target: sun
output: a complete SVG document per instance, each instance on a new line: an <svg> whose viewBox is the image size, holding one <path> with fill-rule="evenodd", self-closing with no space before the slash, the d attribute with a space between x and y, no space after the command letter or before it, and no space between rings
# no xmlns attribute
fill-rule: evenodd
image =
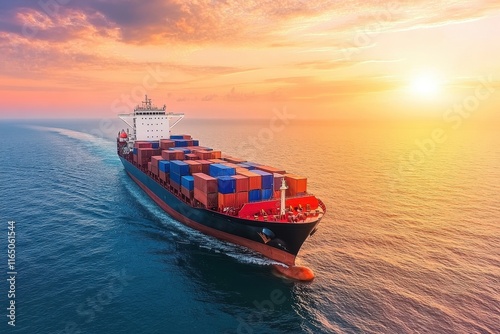
<svg viewBox="0 0 500 334"><path fill-rule="evenodd" d="M413 77L411 81L410 88L411 92L418 96L423 97L432 97L436 96L439 92L441 87L441 80L437 74L433 72L428 71L426 72L422 72L417 74Z"/></svg>

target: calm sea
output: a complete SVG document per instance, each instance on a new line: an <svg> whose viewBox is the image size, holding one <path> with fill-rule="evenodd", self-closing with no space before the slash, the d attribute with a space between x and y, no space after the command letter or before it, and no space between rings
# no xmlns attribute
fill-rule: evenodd
<svg viewBox="0 0 500 334"><path fill-rule="evenodd" d="M125 173L116 155L114 135L123 127L116 122L111 128L98 121L29 121L0 123L1 146L0 215L0 304L3 333L500 333L500 136L496 128L466 124L456 130L444 124L378 123L273 121L207 121L186 119L178 125L176 133L190 133L204 145L221 149L228 154L282 168L309 178L308 189L323 200L329 209L317 232L302 248L297 262L312 268L318 277L310 284L292 282L273 275L269 260L246 250L203 235L176 222L151 201ZM15 298L8 298L7 236L9 220L15 221L16 269ZM15 327L8 325L9 300L15 300Z"/></svg>

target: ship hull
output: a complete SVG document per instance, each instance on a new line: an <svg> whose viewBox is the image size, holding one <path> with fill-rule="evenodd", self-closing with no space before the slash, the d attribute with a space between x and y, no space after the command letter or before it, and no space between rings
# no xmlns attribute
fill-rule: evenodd
<svg viewBox="0 0 500 334"><path fill-rule="evenodd" d="M132 163L120 156L121 160L126 172L141 188L149 196L167 213L175 219L184 224L201 232L226 241L246 247L258 252L269 258L291 266L295 264L295 258L303 243L320 222L320 218L311 222L301 223L266 222L249 220L227 215L207 209L194 207L178 198L155 180L132 164ZM265 238L262 232L264 228L272 231L274 235L272 239Z"/></svg>

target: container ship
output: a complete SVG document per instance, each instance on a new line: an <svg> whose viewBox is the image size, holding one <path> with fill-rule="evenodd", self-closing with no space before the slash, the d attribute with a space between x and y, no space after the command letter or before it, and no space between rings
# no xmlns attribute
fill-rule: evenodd
<svg viewBox="0 0 500 334"><path fill-rule="evenodd" d="M295 259L304 241L315 233L322 218L327 210L322 201L307 191L307 178L289 173L282 169L223 154L220 150L200 145L199 141L186 134L172 134L172 128L184 118L183 113L166 112L166 106L156 107L147 96L142 104L135 107L132 113L118 115L130 127L119 131L117 139L117 153L127 174L167 213L179 222L204 233L229 242L249 248L283 264L275 266L279 274L298 280L312 280L315 274L308 268L295 265Z"/></svg>

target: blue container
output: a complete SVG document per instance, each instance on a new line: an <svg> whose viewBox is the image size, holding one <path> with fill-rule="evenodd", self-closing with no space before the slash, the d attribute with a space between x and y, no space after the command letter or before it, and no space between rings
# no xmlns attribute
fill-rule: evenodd
<svg viewBox="0 0 500 334"><path fill-rule="evenodd" d="M163 172L168 173L170 172L170 161L166 160L160 160L159 163L159 170Z"/></svg>
<svg viewBox="0 0 500 334"><path fill-rule="evenodd" d="M235 169L221 164L211 164L209 168L209 172L210 176L214 177L227 176L231 176L236 174Z"/></svg>
<svg viewBox="0 0 500 334"><path fill-rule="evenodd" d="M184 139L183 135L172 135L171 134L170 139Z"/></svg>
<svg viewBox="0 0 500 334"><path fill-rule="evenodd" d="M133 150L133 154L136 155L138 154L138 148L134 147Z"/></svg>
<svg viewBox="0 0 500 334"><path fill-rule="evenodd" d="M199 140L193 140L193 145L191 146L199 146Z"/></svg>
<svg viewBox="0 0 500 334"><path fill-rule="evenodd" d="M273 184L274 178L273 174L263 171L255 169L256 170L252 170L253 173L261 175L261 185L262 189L273 189Z"/></svg>
<svg viewBox="0 0 500 334"><path fill-rule="evenodd" d="M260 189L256 189L254 190L250 190L249 193L249 202L253 202L260 201L261 199L262 193Z"/></svg>
<svg viewBox="0 0 500 334"><path fill-rule="evenodd" d="M218 191L223 194L235 193L236 180L234 179L230 176L221 176L217 178L218 180Z"/></svg>
<svg viewBox="0 0 500 334"><path fill-rule="evenodd" d="M184 147L188 146L188 144L187 140L179 139L175 139L174 142L175 143L175 147Z"/></svg>
<svg viewBox="0 0 500 334"><path fill-rule="evenodd" d="M159 146L159 142L152 142L152 147L153 149L157 149L161 146Z"/></svg>
<svg viewBox="0 0 500 334"><path fill-rule="evenodd" d="M184 175L189 175L189 165L182 161L178 160L171 160L170 163L170 172L173 173L183 176ZM179 178L179 184L181 183Z"/></svg>
<svg viewBox="0 0 500 334"><path fill-rule="evenodd" d="M262 192L262 197L261 195L262 200L268 200L272 198L273 194L273 189L262 189L261 194Z"/></svg>
<svg viewBox="0 0 500 334"><path fill-rule="evenodd" d="M261 166L261 164L256 163L252 162L248 162L248 161L244 163L247 165L249 165L255 167Z"/></svg>
<svg viewBox="0 0 500 334"><path fill-rule="evenodd" d="M254 170L255 168L255 166L249 165L245 163L241 163L237 164L237 165L243 168L245 168L249 170Z"/></svg>
<svg viewBox="0 0 500 334"><path fill-rule="evenodd" d="M174 173L171 172L170 175L170 182L173 182L180 186L181 184L181 175Z"/></svg>
<svg viewBox="0 0 500 334"><path fill-rule="evenodd" d="M191 150L187 149L188 148L177 147L173 147L172 149L172 147L167 150L172 151L182 151L184 154L191 153Z"/></svg>
<svg viewBox="0 0 500 334"><path fill-rule="evenodd" d="M182 186L190 191L194 190L194 177L192 176L182 176L181 180L181 184Z"/></svg>

